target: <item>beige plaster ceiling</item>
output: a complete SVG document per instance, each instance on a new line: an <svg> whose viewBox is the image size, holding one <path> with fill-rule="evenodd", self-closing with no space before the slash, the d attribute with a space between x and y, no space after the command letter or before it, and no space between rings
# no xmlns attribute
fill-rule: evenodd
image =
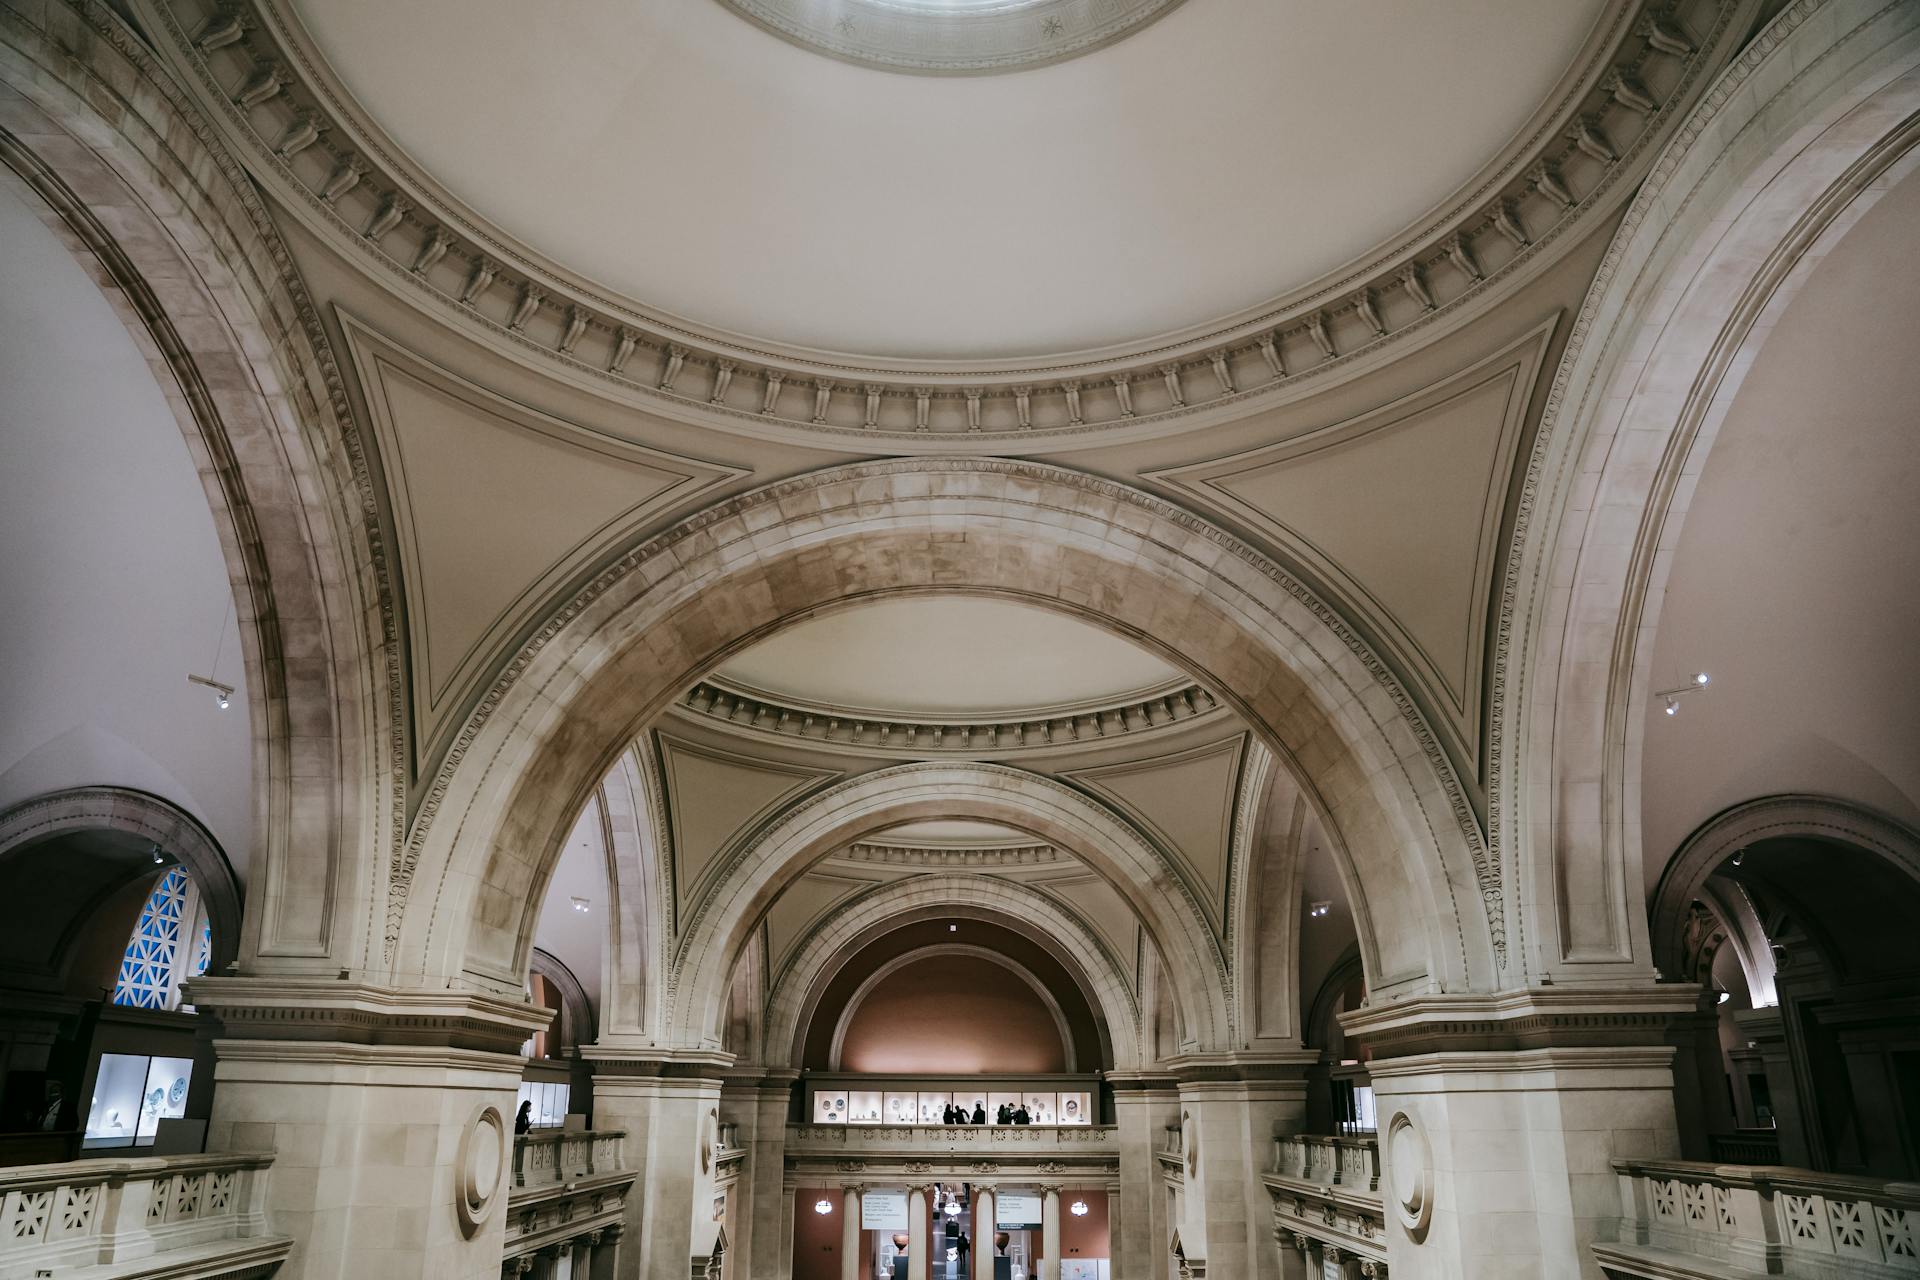
<svg viewBox="0 0 1920 1280"><path fill-rule="evenodd" d="M1309 0L1192 0L1133 36L1086 56L1032 71L989 77L911 77L850 66L793 46L714 4L581 0L559 18L504 0L300 1L297 8L338 73L375 119L436 178L497 223L569 267L668 312L775 343L921 360L1024 356L1132 341L1218 319L1271 299L1392 238L1488 164L1546 99L1603 9L1601 0L1314 3Z"/></svg>
<svg viewBox="0 0 1920 1280"><path fill-rule="evenodd" d="M1920 454L1915 442L1920 370L1912 345L1920 326L1920 257L1912 252L1913 229L1920 226L1920 173L1894 185L1825 256L1775 323L1730 408L1692 498L1666 589L1651 673L1655 689L1679 685L1694 671L1709 671L1714 683L1669 717L1648 699L1642 764L1643 866L1650 886L1689 831L1729 805L1783 791L1824 792L1920 825L1920 669L1913 658L1920 613Z"/></svg>
<svg viewBox="0 0 1920 1280"><path fill-rule="evenodd" d="M1028 841L1030 837L1010 827L994 822L966 819L942 819L903 823L877 832L867 838L874 842L896 842L902 845L953 846L1015 845Z"/></svg>
<svg viewBox="0 0 1920 1280"><path fill-rule="evenodd" d="M812 618L771 636L730 659L716 675L727 682L803 703L881 717L1001 717L1124 700L1185 679L1176 669L1117 635L1062 614L987 596L912 596L887 598Z"/></svg>

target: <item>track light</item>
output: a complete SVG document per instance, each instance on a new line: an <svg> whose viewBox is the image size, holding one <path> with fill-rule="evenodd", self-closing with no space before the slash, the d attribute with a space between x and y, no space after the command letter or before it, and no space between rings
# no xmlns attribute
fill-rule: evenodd
<svg viewBox="0 0 1920 1280"><path fill-rule="evenodd" d="M1324 917L1330 914L1331 901L1321 901L1310 904L1310 915L1315 918Z"/></svg>
<svg viewBox="0 0 1920 1280"><path fill-rule="evenodd" d="M150 853L152 863L157 866L165 864L166 859L158 843L151 845Z"/></svg>
<svg viewBox="0 0 1920 1280"><path fill-rule="evenodd" d="M218 707L223 711L231 706L231 697L235 691L234 687L205 676L190 674L186 677L190 682L208 687L215 691Z"/></svg>
<svg viewBox="0 0 1920 1280"><path fill-rule="evenodd" d="M1658 691L1654 695L1664 701L1663 712L1669 716L1676 716L1679 708L1678 699L1684 695L1705 689L1710 683L1710 675L1705 672L1697 672L1690 678L1688 683L1670 689Z"/></svg>
<svg viewBox="0 0 1920 1280"><path fill-rule="evenodd" d="M958 928L957 924L949 923L949 932L957 932Z"/></svg>
<svg viewBox="0 0 1920 1280"><path fill-rule="evenodd" d="M1731 865L1738 867L1743 864L1747 849L1743 848L1736 850L1731 859Z"/></svg>
<svg viewBox="0 0 1920 1280"><path fill-rule="evenodd" d="M581 897L572 897L571 902L572 910L579 913L586 913L590 911L590 904L589 900Z"/></svg>

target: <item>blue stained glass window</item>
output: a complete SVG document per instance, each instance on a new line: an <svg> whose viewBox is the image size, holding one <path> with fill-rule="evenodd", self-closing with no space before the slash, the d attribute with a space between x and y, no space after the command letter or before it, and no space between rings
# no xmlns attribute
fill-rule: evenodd
<svg viewBox="0 0 1920 1280"><path fill-rule="evenodd" d="M188 881L183 869L174 866L163 875L145 903L124 954L112 999L113 1004L138 1008L163 1010L171 1008L176 964L186 926L183 917L187 899Z"/></svg>
<svg viewBox="0 0 1920 1280"><path fill-rule="evenodd" d="M210 920L202 920L198 938L195 947L193 960L188 976L200 976L206 972L211 960L211 929Z"/></svg>

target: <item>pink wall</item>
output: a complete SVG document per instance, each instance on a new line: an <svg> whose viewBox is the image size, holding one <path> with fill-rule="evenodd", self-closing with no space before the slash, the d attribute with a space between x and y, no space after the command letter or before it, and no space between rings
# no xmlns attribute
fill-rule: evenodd
<svg viewBox="0 0 1920 1280"><path fill-rule="evenodd" d="M1110 1258L1108 1200L1105 1191L1066 1188L1061 1192L1062 1246L1063 1260ZM1083 1217L1075 1217L1068 1208L1076 1200L1084 1200L1090 1211Z"/></svg>
<svg viewBox="0 0 1920 1280"><path fill-rule="evenodd" d="M841 1280L840 1251L843 1207L841 1189L800 1187L796 1190L792 1280ZM833 1212L826 1215L815 1213L814 1203L824 1197L834 1204Z"/></svg>
<svg viewBox="0 0 1920 1280"><path fill-rule="evenodd" d="M841 1070L886 1073L1057 1072L1067 1070L1065 1051L1052 1013L1026 981L1000 965L972 955L936 955L901 966L872 989L854 1012L842 1044Z"/></svg>

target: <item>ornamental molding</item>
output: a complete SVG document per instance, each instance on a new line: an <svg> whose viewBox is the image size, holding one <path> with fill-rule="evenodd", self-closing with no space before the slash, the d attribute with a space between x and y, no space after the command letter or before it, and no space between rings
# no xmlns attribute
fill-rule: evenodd
<svg viewBox="0 0 1920 1280"><path fill-rule="evenodd" d="M892 866L909 866L926 869L943 869L1078 864L1078 859L1047 844L1003 846L953 847L859 842L835 856L837 860Z"/></svg>
<svg viewBox="0 0 1920 1280"><path fill-rule="evenodd" d="M925 4L906 5L878 0L720 0L730 11L802 47L844 61L888 71L927 74L980 74L1029 68L1087 53L1130 34L1178 6L1181 0L1025 0L1019 3L952 9Z"/></svg>
<svg viewBox="0 0 1920 1280"><path fill-rule="evenodd" d="M1254 310L1118 348L1030 360L919 363L876 360L774 344L706 328L595 286L492 225L415 166L341 86L285 0L131 0L156 43L268 188L308 227L392 293L518 362L674 419L751 436L910 454L964 451L1035 452L1072 438L1131 439L1185 431L1300 399L1455 330L1544 270L1587 229L1619 208L1722 55L1744 0L1614 0L1564 79L1514 141L1460 190L1381 249Z"/></svg>
<svg viewBox="0 0 1920 1280"><path fill-rule="evenodd" d="M1043 715L1006 718L933 717L906 719L840 709L777 695L711 676L692 687L680 703L685 710L732 729L846 747L908 752L916 756L951 754L973 758L1055 747L1086 746L1181 725L1221 709L1223 704L1200 685L1182 679L1160 689L1119 702L1094 702Z"/></svg>

